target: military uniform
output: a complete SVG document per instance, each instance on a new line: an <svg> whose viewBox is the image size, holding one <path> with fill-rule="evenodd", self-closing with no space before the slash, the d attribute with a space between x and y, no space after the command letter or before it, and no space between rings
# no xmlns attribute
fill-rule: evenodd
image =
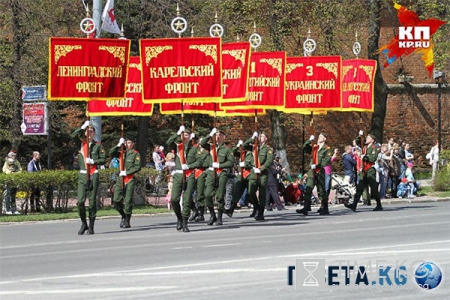
<svg viewBox="0 0 450 300"><path fill-rule="evenodd" d="M135 174L141 170L141 161L139 152L134 149L124 150L123 160L125 169L124 169L126 176L119 176L119 178L116 182L114 189L114 193L113 202L115 207L122 216L122 220L120 224L120 228L130 228L130 222L133 206L132 200L136 183ZM111 148L109 152L110 156L120 158L121 148L116 146Z"/></svg>
<svg viewBox="0 0 450 300"><path fill-rule="evenodd" d="M173 210L177 217L177 230L182 230L185 232L189 232L187 222L189 217L192 198L192 194L195 184L193 171L197 165L195 162L196 153L196 149L192 149L193 147L190 141L183 143L182 139L178 133L174 133L168 140L166 145L175 150L177 154L175 158L175 169L172 173L173 179L172 194L171 199ZM186 184L186 190L183 197L183 211L182 213L180 202L184 187L184 183ZM182 161L184 159L190 170L182 171ZM186 176L185 180L183 184L183 176ZM189 160L192 163L189 165Z"/></svg>
<svg viewBox="0 0 450 300"><path fill-rule="evenodd" d="M78 138L81 142L81 146L78 155L79 166L78 185L78 200L77 205L80 218L82 222L82 227L78 233L83 234L87 229L89 234L94 234L94 224L97 210L96 203L98 188L100 183L99 172L99 165L105 165L106 155L101 143L93 141L90 143L86 141L83 137L85 133L85 129L78 128L72 133L71 137L74 139ZM85 204L88 194L89 196L89 226L87 226ZM85 163L86 158L93 159L94 163L90 164ZM88 168L90 173L87 176ZM89 175L89 181L87 178Z"/></svg>
<svg viewBox="0 0 450 300"><path fill-rule="evenodd" d="M359 176L359 182L357 186L356 193L354 197L353 205L346 204L345 206L355 211L359 200L365 189L369 186L370 188L370 198L374 198L377 204L374 210L376 211L383 210L378 189L377 172L375 168L375 163L378 158L379 151L375 145L375 138L371 135L370 135L374 140L370 145L364 146L362 151L363 159L362 158L363 163L362 170ZM359 137L355 140L359 141Z"/></svg>
<svg viewBox="0 0 450 300"><path fill-rule="evenodd" d="M233 196L231 206L226 212L229 217L232 217L234 210L242 195L245 189L247 188L247 192L249 197L249 201L255 206L259 207L256 192L257 188L256 184L256 180L254 170L254 159L251 145L247 145L246 147L242 149L243 155L238 147L234 147L232 150L235 155L240 157L240 163L243 163L244 166L239 165L238 170L238 175L235 182L233 190Z"/></svg>
<svg viewBox="0 0 450 300"><path fill-rule="evenodd" d="M266 144L258 145L258 154L259 166L254 165L261 170L260 174L255 174L255 177L257 177L256 185L259 192L258 199L259 197L259 202L254 208L253 212L250 216L258 220L264 220L264 212L266 200L266 196L268 179L268 170L271 165L273 161L273 150L270 146ZM246 147L255 141L251 138L243 143L245 148Z"/></svg>
<svg viewBox="0 0 450 300"><path fill-rule="evenodd" d="M205 190L206 184L207 170L209 166L208 158L210 157L209 151L200 146L199 145L197 152L197 158L196 158L199 163L198 167L195 170L194 174L196 181L196 199L197 203L198 215L195 219L196 222L204 221L205 201Z"/></svg>
<svg viewBox="0 0 450 300"><path fill-rule="evenodd" d="M325 172L324 167L330 164L332 152L329 146L324 143L321 148L318 144L312 145L310 139L304 143L303 148L304 152L312 155L311 161L311 165L315 165L315 169L310 168L307 174L308 174L305 191L304 198L305 203L303 208L295 211L304 215L308 215L308 212L311 211L311 202L312 192L315 186L317 187L317 191L320 198L322 202L322 209L320 210L320 214L323 215L329 214L328 205L328 199L325 187Z"/></svg>
<svg viewBox="0 0 450 300"><path fill-rule="evenodd" d="M225 197L228 169L234 166L234 159L230 148L229 148L224 144L216 146L217 158L219 165L219 169L213 169L213 162L210 155L209 161L210 161L209 169L206 176L205 201L209 211L210 211L211 217L208 223L210 225L217 221L217 225L223 225L222 216L225 209ZM215 195L218 205L218 214L217 219L214 210L214 197ZM207 147L207 144L210 137L202 139L201 143L202 147Z"/></svg>

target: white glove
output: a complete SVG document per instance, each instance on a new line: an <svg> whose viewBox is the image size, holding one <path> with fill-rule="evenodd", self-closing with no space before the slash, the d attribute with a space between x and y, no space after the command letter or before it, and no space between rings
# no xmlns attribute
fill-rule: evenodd
<svg viewBox="0 0 450 300"><path fill-rule="evenodd" d="M309 139L311 141L313 141L315 138L314 134L313 136L312 134Z"/></svg>
<svg viewBox="0 0 450 300"><path fill-rule="evenodd" d="M245 162L241 162L240 161L239 166L243 168L244 166L245 168Z"/></svg>
<svg viewBox="0 0 450 300"><path fill-rule="evenodd" d="M195 138L195 133L191 133L190 138L191 140Z"/></svg>
<svg viewBox="0 0 450 300"><path fill-rule="evenodd" d="M262 171L258 168L254 167L253 169L255 174L260 174L261 172Z"/></svg>
<svg viewBox="0 0 450 300"><path fill-rule="evenodd" d="M94 160L88 157L88 158L85 159L86 164L94 164Z"/></svg>
<svg viewBox="0 0 450 300"><path fill-rule="evenodd" d="M213 128L210 133L210 135L209 133L210 137L214 136L217 132L217 129L215 128Z"/></svg>
<svg viewBox="0 0 450 300"><path fill-rule="evenodd" d="M212 165L213 168L218 169L219 167L219 163L217 162L213 162Z"/></svg>
<svg viewBox="0 0 450 300"><path fill-rule="evenodd" d="M119 140L119 144L118 142L117 147L119 147L119 148L125 143L125 139L124 138L120 138Z"/></svg>
<svg viewBox="0 0 450 300"><path fill-rule="evenodd" d="M311 169L314 169L312 170L316 169L316 165L314 164L312 164L311 167Z"/></svg>
<svg viewBox="0 0 450 300"><path fill-rule="evenodd" d="M90 122L89 122L87 119L81 127L82 130L83 128L83 130L87 128L88 127Z"/></svg>
<svg viewBox="0 0 450 300"><path fill-rule="evenodd" d="M241 140L239 140L237 146L238 147L242 146L243 145L243 141Z"/></svg>
<svg viewBox="0 0 450 300"><path fill-rule="evenodd" d="M363 136L363 130L360 130L359 133L360 136Z"/></svg>
<svg viewBox="0 0 450 300"><path fill-rule="evenodd" d="M184 133L185 129L185 128L182 124L179 128L178 133L177 131L177 135L181 135L183 131Z"/></svg>
<svg viewBox="0 0 450 300"><path fill-rule="evenodd" d="M126 176L126 171L124 170L122 171L120 171L119 176L124 177Z"/></svg>
<svg viewBox="0 0 450 300"><path fill-rule="evenodd" d="M182 170L188 170L189 168L187 164L182 164L181 166Z"/></svg>
<svg viewBox="0 0 450 300"><path fill-rule="evenodd" d="M255 131L252 136L252 139L254 139L258 137L258 132Z"/></svg>

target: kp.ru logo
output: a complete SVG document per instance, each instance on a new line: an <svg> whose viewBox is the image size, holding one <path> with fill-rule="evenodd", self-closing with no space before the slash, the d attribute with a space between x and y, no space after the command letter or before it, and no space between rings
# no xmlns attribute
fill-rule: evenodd
<svg viewBox="0 0 450 300"><path fill-rule="evenodd" d="M426 26L399 26L399 39L398 44L399 48L430 48L430 27Z"/></svg>

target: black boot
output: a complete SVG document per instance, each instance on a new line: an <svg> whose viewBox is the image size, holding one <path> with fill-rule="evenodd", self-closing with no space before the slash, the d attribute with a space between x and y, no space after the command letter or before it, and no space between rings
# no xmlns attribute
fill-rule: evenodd
<svg viewBox="0 0 450 300"><path fill-rule="evenodd" d="M214 211L214 207L208 207L208 209L210 213L210 218L208 222L207 221L207 225L213 225L217 220L216 215Z"/></svg>
<svg viewBox="0 0 450 300"><path fill-rule="evenodd" d="M321 215L329 215L330 213L329 214L328 204L328 200L324 201L322 201L322 206L319 213Z"/></svg>
<svg viewBox="0 0 450 300"><path fill-rule="evenodd" d="M88 227L86 219L86 212L84 204L81 207L79 204L78 209L79 213L82 224L80 229L78 232L79 235L83 235L88 229Z"/></svg>
<svg viewBox="0 0 450 300"><path fill-rule="evenodd" d="M131 214L126 214L124 225L123 229L124 228L131 228L130 222L131 216Z"/></svg>
<svg viewBox="0 0 450 300"><path fill-rule="evenodd" d="M191 208L193 213L191 215L189 219L190 222L194 221L199 215L199 212L196 206L195 207L195 203L194 202Z"/></svg>
<svg viewBox="0 0 450 300"><path fill-rule="evenodd" d="M182 227L183 232L190 232L189 228L188 227L188 219L187 217L183 217L182 224L183 229Z"/></svg>
<svg viewBox="0 0 450 300"><path fill-rule="evenodd" d="M195 222L198 222L205 221L204 216L204 212L205 208L203 207L199 207L198 211L199 213L196 219L195 218Z"/></svg>
<svg viewBox="0 0 450 300"><path fill-rule="evenodd" d="M260 221L264 220L264 208L260 209L259 210L256 216L255 215L255 220Z"/></svg>
<svg viewBox="0 0 450 300"><path fill-rule="evenodd" d="M126 215L123 209L123 203L115 203L115 205L114 205L117 211L120 213L121 217L120 228L124 228L125 223Z"/></svg>
<svg viewBox="0 0 450 300"><path fill-rule="evenodd" d="M86 232L90 235L94 234L95 233L94 230L95 217L89 217L89 223L88 232Z"/></svg>
<svg viewBox="0 0 450 300"><path fill-rule="evenodd" d="M225 212L227 215L227 216L231 218L233 215L234 209L236 208L237 204L238 203L231 203L231 207L227 210L225 210Z"/></svg>
<svg viewBox="0 0 450 300"><path fill-rule="evenodd" d="M223 213L224 212L220 211L218 212L217 221L217 225L223 225L222 217Z"/></svg>
<svg viewBox="0 0 450 300"><path fill-rule="evenodd" d="M182 218L181 212L177 212L176 214L177 218L177 224L176 228L179 232L180 231L183 229L183 216Z"/></svg>
<svg viewBox="0 0 450 300"><path fill-rule="evenodd" d="M301 209L297 209L296 212L300 214L303 214L304 216L308 216L308 211L311 211L311 200L305 200L304 207Z"/></svg>

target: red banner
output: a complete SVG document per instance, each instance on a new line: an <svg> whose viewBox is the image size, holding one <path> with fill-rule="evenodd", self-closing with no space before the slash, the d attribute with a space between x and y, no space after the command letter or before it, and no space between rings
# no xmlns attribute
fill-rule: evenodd
<svg viewBox="0 0 450 300"><path fill-rule="evenodd" d="M196 102L188 101L183 101L183 112L187 114L203 114L214 115L214 105L216 106L216 110L220 109L219 108L219 104L211 103ZM160 108L161 114L181 114L181 103L176 102L172 103L161 103Z"/></svg>
<svg viewBox="0 0 450 300"><path fill-rule="evenodd" d="M342 63L343 74L342 95L342 111L355 111L374 112L374 83L377 65L376 60L352 59L350 60L344 60Z"/></svg>
<svg viewBox="0 0 450 300"><path fill-rule="evenodd" d="M313 56L311 57L288 57L286 71L286 103L283 111L290 113L305 113L307 111L341 110L341 56Z"/></svg>
<svg viewBox="0 0 450 300"><path fill-rule="evenodd" d="M122 116L126 115L145 116L150 116L153 112L153 104L143 104L142 99L141 65L139 56L134 56L130 57L130 61L128 73L128 80L125 98L118 100L108 100L104 101L100 100L92 100L88 102L89 116Z"/></svg>
<svg viewBox="0 0 450 300"><path fill-rule="evenodd" d="M220 117L242 116L255 116L255 109L229 109L225 110L221 110L217 111L216 115ZM256 109L257 116L261 116L266 114L266 113L265 109Z"/></svg>
<svg viewBox="0 0 450 300"><path fill-rule="evenodd" d="M221 38L175 38L171 39L140 39L140 49L142 65L143 93L143 103L179 102L183 99L186 100L202 102L220 102L222 99L222 71Z"/></svg>
<svg viewBox="0 0 450 300"><path fill-rule="evenodd" d="M48 100L71 100L86 101L92 99L122 99L125 95L129 58L130 40L122 39L97 39L75 38L59 38L51 37L49 44L49 81Z"/></svg>
<svg viewBox="0 0 450 300"><path fill-rule="evenodd" d="M222 61L223 67L222 71L223 89L223 100L220 102L229 102L246 101L248 94L248 82L249 76L250 56L251 50L249 42L237 42L233 43L222 44Z"/></svg>
<svg viewBox="0 0 450 300"><path fill-rule="evenodd" d="M249 93L248 100L244 102L221 103L221 108L225 109L229 108L233 109L237 108L250 109L258 108L277 109L284 107L285 95L285 76L286 56L286 52L255 52L251 54L250 63Z"/></svg>

